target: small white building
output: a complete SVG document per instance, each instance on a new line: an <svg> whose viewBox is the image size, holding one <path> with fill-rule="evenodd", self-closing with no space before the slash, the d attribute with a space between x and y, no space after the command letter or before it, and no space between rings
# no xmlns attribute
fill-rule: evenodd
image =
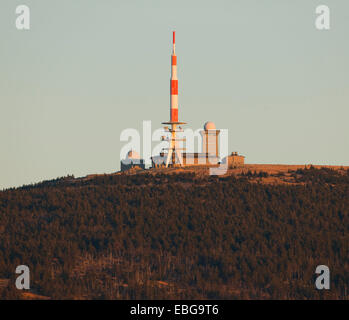
<svg viewBox="0 0 349 320"><path fill-rule="evenodd" d="M121 160L121 171L129 170L130 169L136 167L138 167L142 169L145 169L145 166L144 159L141 159L139 153L133 150L130 150L127 154L125 159Z"/></svg>

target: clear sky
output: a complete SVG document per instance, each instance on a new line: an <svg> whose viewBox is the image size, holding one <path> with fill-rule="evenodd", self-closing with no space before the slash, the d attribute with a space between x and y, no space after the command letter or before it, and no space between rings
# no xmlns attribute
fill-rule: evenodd
<svg viewBox="0 0 349 320"><path fill-rule="evenodd" d="M79 176L94 173L109 173L120 169L119 150L126 142L120 142L120 132L127 128L141 129L143 120L152 120L152 129L157 129L169 116L169 88L171 41L171 31L176 30L179 85L179 116L194 129L201 128L205 121L210 120L216 123L217 128L229 129L229 150L244 154L248 163L320 164L349 165L349 40L349 0L222 0L210 1L124 0L0 0L0 189L72 174ZM15 27L15 7L20 4L27 4L31 10L31 31L18 31ZM331 31L320 31L315 28L315 7L325 3L331 8Z"/></svg>

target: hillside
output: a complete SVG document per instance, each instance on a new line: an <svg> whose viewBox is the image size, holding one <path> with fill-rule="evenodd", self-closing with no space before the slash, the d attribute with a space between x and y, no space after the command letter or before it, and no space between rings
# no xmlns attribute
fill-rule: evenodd
<svg viewBox="0 0 349 320"><path fill-rule="evenodd" d="M155 299L200 299L204 298L227 299L348 299L349 269L349 170L345 168L318 168L305 166L274 173L249 168L240 172L230 172L222 177L194 173L189 170L156 172L148 171L126 174L98 175L78 180L71 176L20 188L0 191L0 279L13 279L16 265L27 264L31 271L31 298L42 296L57 299L131 299L138 298ZM315 290L314 283L316 265L327 264L331 270L331 290L326 292ZM3 299L18 298L11 288L12 281L1 280L5 287L0 294ZM271 184L265 179L276 178Z"/></svg>

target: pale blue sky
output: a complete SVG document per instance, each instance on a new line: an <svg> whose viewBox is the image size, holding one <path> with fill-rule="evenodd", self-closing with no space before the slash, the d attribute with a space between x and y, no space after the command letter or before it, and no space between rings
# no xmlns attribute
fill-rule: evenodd
<svg viewBox="0 0 349 320"><path fill-rule="evenodd" d="M185 1L149 0L145 1L89 0L0 0L0 188L15 186L71 174L81 176L92 173L109 173L119 169L119 150L125 143L119 141L121 131L126 128L141 128L143 120L152 120L153 129L161 127L161 122L169 119L170 34L174 28L177 32L180 118L187 121L193 129L199 129L206 120L213 120L218 128L229 129L229 150L236 150L245 155L248 163L322 164L349 165L348 131L349 107L349 2L345 0L251 0ZM325 3L331 8L331 31L319 31L315 29L315 7ZM27 4L31 10L31 31L18 31L15 27L15 7L20 4Z"/></svg>

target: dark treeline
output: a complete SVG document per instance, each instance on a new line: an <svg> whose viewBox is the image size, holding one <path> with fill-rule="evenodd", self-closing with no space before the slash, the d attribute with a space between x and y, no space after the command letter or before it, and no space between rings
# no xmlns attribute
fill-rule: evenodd
<svg viewBox="0 0 349 320"><path fill-rule="evenodd" d="M193 174L150 174L99 176L87 181L75 179L71 176L34 185L0 192L0 279L13 279L16 266L23 264L28 265L31 271L31 287L33 292L58 299L86 298L91 299L175 299L179 298L196 299L206 298L223 299L317 299L321 298L348 299L349 271L349 170L344 174L337 171L310 168L294 172L295 176L302 184L288 185L267 185L259 183L250 183L246 177L198 177ZM327 264L331 271L331 290L324 292L315 289L316 265ZM16 292L9 287L1 293L3 299L16 297Z"/></svg>

